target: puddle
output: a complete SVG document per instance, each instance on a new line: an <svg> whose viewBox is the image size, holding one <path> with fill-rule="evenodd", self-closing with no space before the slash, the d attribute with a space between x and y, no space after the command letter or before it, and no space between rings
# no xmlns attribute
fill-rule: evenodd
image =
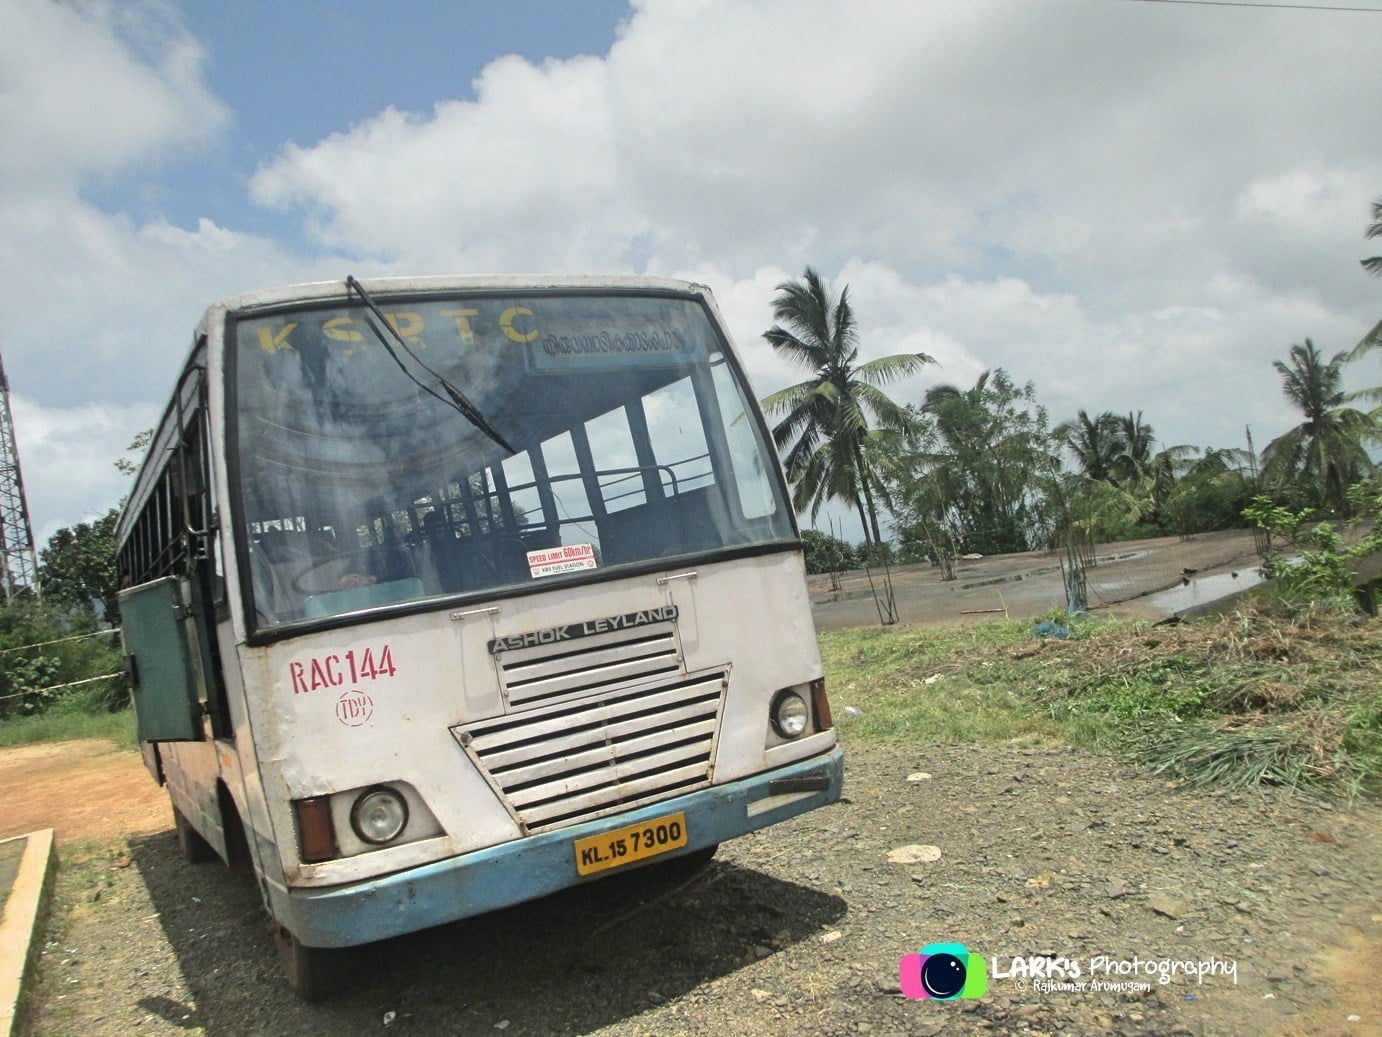
<svg viewBox="0 0 1382 1037"><path fill-rule="evenodd" d="M1169 615L1180 612L1191 607L1215 601L1264 582L1256 567L1250 566L1231 572L1191 579L1188 585L1177 586L1150 596L1145 599L1146 604Z"/></svg>

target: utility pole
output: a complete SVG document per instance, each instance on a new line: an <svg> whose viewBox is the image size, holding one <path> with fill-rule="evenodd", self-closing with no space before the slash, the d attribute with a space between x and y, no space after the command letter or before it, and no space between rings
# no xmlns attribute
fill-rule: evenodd
<svg viewBox="0 0 1382 1037"><path fill-rule="evenodd" d="M27 587L36 597L40 596L37 559L24 490L11 410L8 381L0 357L0 579L7 604L18 593Z"/></svg>

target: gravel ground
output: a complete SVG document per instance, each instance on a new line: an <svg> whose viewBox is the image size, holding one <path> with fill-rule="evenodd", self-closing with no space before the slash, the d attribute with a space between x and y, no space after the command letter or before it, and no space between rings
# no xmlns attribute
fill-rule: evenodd
<svg viewBox="0 0 1382 1037"><path fill-rule="evenodd" d="M1382 1023L1382 906L1378 903L1382 810L1372 804L1332 809L1283 795L1188 792L1099 756L1051 746L904 747L847 745L846 801L726 846L708 867L693 874L669 865L614 877L528 905L374 946L366 951L361 978L348 994L324 1005L304 1005L286 990L251 881L218 865L185 865L170 831L67 848L29 1026L34 1033L609 1033L1091 1033L1378 1033ZM992 974L983 1000L910 1002L898 993L897 958L930 942L959 942L1006 970L1017 955L1236 961L1237 978L1176 979L1143 993L1037 991ZM909 865L888 863L888 851L913 843L937 847L939 860Z"/></svg>

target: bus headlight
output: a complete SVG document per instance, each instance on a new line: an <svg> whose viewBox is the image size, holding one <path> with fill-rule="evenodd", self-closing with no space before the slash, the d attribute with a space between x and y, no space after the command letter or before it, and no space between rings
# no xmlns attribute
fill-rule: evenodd
<svg viewBox="0 0 1382 1037"><path fill-rule="evenodd" d="M777 695L771 706L770 717L773 728L779 736L788 739L795 739L805 732L809 723L810 713L807 704L800 694L791 690L784 690Z"/></svg>
<svg viewBox="0 0 1382 1037"><path fill-rule="evenodd" d="M393 790L385 787L376 787L368 790L359 797L352 808L350 817L353 830L361 840L376 845L390 842L401 834L408 821L408 807L403 797Z"/></svg>

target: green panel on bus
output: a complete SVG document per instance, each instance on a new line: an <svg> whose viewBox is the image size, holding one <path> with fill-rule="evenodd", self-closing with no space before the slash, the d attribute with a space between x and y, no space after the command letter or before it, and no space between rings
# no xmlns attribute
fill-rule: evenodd
<svg viewBox="0 0 1382 1037"><path fill-rule="evenodd" d="M119 592L125 649L134 659L134 700L138 738L142 742L199 740L203 738L196 674L184 622L187 613L178 577L166 577Z"/></svg>

